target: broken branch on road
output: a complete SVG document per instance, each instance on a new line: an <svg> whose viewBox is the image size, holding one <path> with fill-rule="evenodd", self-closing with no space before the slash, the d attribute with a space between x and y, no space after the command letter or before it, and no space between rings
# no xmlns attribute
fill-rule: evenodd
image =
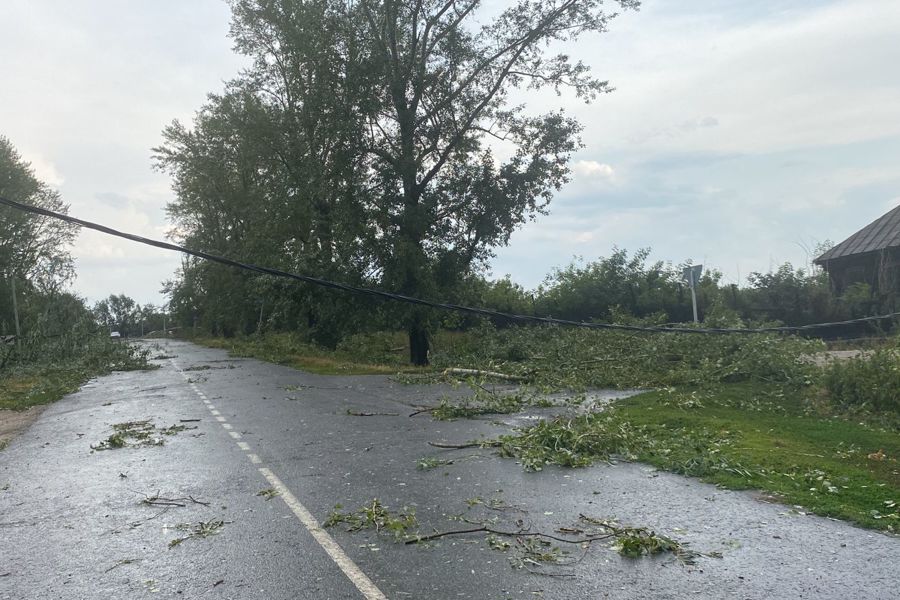
<svg viewBox="0 0 900 600"><path fill-rule="evenodd" d="M158 491L156 495L150 496L146 496L140 503L149 506L182 507L186 507L188 502L195 504L206 506L210 506L211 503L195 499L191 496L175 498L167 498L159 496Z"/></svg>
<svg viewBox="0 0 900 600"><path fill-rule="evenodd" d="M443 449L457 449L480 448L487 448L500 447L502 443L495 440L487 440L480 442L469 442L461 444L456 444L436 442L427 442L430 446Z"/></svg>
<svg viewBox="0 0 900 600"><path fill-rule="evenodd" d="M399 413L377 412L368 412L356 411L351 409L347 409L346 414L350 416L368 417L375 416L399 416Z"/></svg>
<svg viewBox="0 0 900 600"><path fill-rule="evenodd" d="M448 368L443 371L443 375L460 375L477 376L519 382L528 380L525 376L511 375L487 370L460 368Z"/></svg>

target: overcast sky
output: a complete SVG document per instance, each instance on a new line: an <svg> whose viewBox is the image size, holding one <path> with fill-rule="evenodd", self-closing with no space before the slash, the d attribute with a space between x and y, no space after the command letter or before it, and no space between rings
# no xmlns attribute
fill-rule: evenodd
<svg viewBox="0 0 900 600"><path fill-rule="evenodd" d="M568 51L617 88L587 107L573 98L542 95L526 97L535 112L562 105L585 124L585 148L573 159L573 180L552 202L551 213L517 232L491 265L494 276L508 274L528 288L539 284L547 272L579 255L588 261L619 248L652 247L654 258L677 263L689 259L723 270L729 283L742 281L751 271L767 271L786 260L803 266L815 244L828 239L838 242L900 203L900 3L896 0L825 1L821 0L645 0L641 12L625 14L611 24L609 33L584 40ZM0 130L32 164L37 176L60 190L74 215L146 236L163 238L167 227L163 206L172 199L168 177L151 170L151 148L161 143L160 131L174 118L188 123L209 92L218 91L245 63L230 50L227 6L220 0L125 2L118 0L3 0L0 4ZM74 249L78 271L75 290L93 301L112 293L125 293L142 303L163 301L158 289L180 263L176 255L83 231Z"/></svg>

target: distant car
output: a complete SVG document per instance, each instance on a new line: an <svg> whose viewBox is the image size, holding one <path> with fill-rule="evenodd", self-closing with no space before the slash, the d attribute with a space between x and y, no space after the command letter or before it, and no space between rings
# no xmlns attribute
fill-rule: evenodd
<svg viewBox="0 0 900 600"><path fill-rule="evenodd" d="M110 337L113 338L120 338L121 336L119 332L115 331L114 331L110 333Z"/></svg>

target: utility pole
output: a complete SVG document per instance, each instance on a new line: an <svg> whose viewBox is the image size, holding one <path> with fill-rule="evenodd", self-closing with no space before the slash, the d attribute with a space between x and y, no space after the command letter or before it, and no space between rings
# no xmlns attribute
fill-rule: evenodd
<svg viewBox="0 0 900 600"><path fill-rule="evenodd" d="M683 272L683 278L689 285L691 292L692 299L693 317L694 323L699 323L696 290L696 286L699 282L702 271L702 265L695 265L684 268Z"/></svg>
<svg viewBox="0 0 900 600"><path fill-rule="evenodd" d="M14 272L10 272L9 280L10 279L12 295L12 302L16 335L16 343L17 351L21 353L21 333L19 316Z"/></svg>
<svg viewBox="0 0 900 600"><path fill-rule="evenodd" d="M690 284L692 299L693 317L694 323L699 323L698 314L697 300L696 291L695 287L696 283L694 280L694 274L692 270L691 275L691 280Z"/></svg>

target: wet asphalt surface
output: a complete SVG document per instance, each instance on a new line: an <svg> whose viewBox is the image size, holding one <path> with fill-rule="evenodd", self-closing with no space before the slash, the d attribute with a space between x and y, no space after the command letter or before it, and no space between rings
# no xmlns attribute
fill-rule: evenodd
<svg viewBox="0 0 900 600"><path fill-rule="evenodd" d="M461 392L440 386L405 386L380 376L330 377L313 375L180 342L164 340L159 371L116 373L96 380L47 409L38 421L0 454L0 599L176 598L245 599L336 599L365 597L311 535L282 496L267 499L257 493L273 486L260 469L271 471L321 523L338 503L352 510L377 498L390 508L414 507L423 533L469 527L459 516L472 520L496 518L498 528L515 529L517 520L537 532L577 525L579 514L645 527L688 543L695 551L723 553L688 567L671 558L625 559L600 542L585 553L573 546L568 566L551 566L541 575L511 566L515 553L492 550L481 536L448 537L420 547L397 544L384 533L327 529L346 554L388 599L759 598L900 598L900 539L758 500L753 493L727 491L638 464L621 463L576 470L550 469L532 474L490 450L438 450L429 441L459 442L498 435L533 418L527 415L446 422L432 421L427 414L408 417L415 407L436 404L442 396ZM90 447L110 436L113 424L146 418L159 427L188 426L158 446L95 451ZM188 534L179 525L222 520L223 525L213 536L188 538L170 549L170 541ZM419 458L453 459L454 463L429 470L416 469ZM185 506L148 506L141 501L154 494ZM495 503L494 509L470 501L474 497ZM353 416L346 411L396 414Z"/></svg>

